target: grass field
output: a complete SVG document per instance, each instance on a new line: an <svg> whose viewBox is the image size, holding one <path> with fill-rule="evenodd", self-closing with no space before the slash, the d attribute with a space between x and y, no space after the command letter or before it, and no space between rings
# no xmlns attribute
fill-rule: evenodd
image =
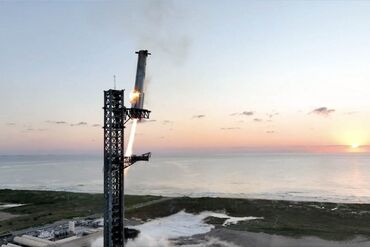
<svg viewBox="0 0 370 247"><path fill-rule="evenodd" d="M3 221L0 221L0 234L9 231L24 229L25 228L39 226L64 219L70 219L76 217L82 217L92 215L102 215L103 211L103 194L97 194L77 193L67 192L45 191L12 190L0 190L0 202L5 203L27 204L23 206L13 208L3 209L2 212L4 212L19 215L18 217ZM127 195L125 198L126 207L130 207L137 204L161 198L156 196L135 196Z"/></svg>

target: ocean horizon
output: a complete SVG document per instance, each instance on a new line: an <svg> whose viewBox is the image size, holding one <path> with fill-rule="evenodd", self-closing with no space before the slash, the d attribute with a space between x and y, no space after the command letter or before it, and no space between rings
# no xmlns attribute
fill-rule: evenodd
<svg viewBox="0 0 370 247"><path fill-rule="evenodd" d="M370 203L370 153L343 153L339 154L327 153L250 153L189 154L180 154L154 155L150 161L137 163L128 170L125 179L125 193L130 194L147 195L205 197L220 197L248 198L349 203ZM0 155L0 188L7 189L51 190L96 193L103 193L103 157L99 155Z"/></svg>

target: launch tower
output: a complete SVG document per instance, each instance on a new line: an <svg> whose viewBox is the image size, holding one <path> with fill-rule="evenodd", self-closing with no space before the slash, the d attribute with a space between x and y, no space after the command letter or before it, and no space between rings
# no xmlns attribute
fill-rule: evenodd
<svg viewBox="0 0 370 247"><path fill-rule="evenodd" d="M123 247L125 239L124 234L124 169L138 161L148 161L150 157L151 153L146 153L142 155L134 155L127 157L124 156L124 134L125 124L131 119L136 119L140 120L149 118L150 111L143 108L143 87L145 76L146 59L149 54L145 49L137 52L139 57L135 85L135 91L138 97L138 103L134 102L131 108L124 107L124 90L116 90L111 89L104 92L104 175L104 196L105 200L104 211L104 247ZM138 89L136 85L141 85Z"/></svg>

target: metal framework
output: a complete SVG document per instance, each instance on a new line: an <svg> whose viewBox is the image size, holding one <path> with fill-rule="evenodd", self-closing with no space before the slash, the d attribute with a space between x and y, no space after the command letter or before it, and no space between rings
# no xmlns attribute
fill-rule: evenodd
<svg viewBox="0 0 370 247"><path fill-rule="evenodd" d="M150 156L151 158L151 154L150 152L139 155L133 155L128 157L124 157L124 168L127 168L132 165L138 161L149 161Z"/></svg>
<svg viewBox="0 0 370 247"><path fill-rule="evenodd" d="M150 111L145 109L133 108L125 108L125 115L127 118L126 122L131 119L149 119Z"/></svg>
<svg viewBox="0 0 370 247"><path fill-rule="evenodd" d="M104 222L104 247L124 247L124 226L123 222L124 216L124 137L124 121L125 117L124 102L124 90L112 90L104 91L104 174L104 193L105 199Z"/></svg>
<svg viewBox="0 0 370 247"><path fill-rule="evenodd" d="M129 108L124 108L124 90L112 90L104 91L104 166L104 195L105 199L104 220L104 247L124 247L124 169L139 161L148 161L152 153L146 153L142 155L133 155L129 157L124 157L124 133L125 123L132 118L139 119L148 119L151 112L145 109Z"/></svg>

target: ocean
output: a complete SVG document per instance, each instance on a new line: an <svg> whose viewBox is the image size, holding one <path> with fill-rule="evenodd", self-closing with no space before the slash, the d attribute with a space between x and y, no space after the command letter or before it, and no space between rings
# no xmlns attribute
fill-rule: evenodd
<svg viewBox="0 0 370 247"><path fill-rule="evenodd" d="M127 194L145 194L169 196L190 196L195 197L206 196L277 199L308 201L323 201L353 203L370 203L370 154L353 153L343 154L273 153L225 153L219 154L154 155L149 162L137 163L130 168L125 178L125 190ZM0 188L54 190L86 192L103 192L103 160L102 156L82 155L19 155L15 156L1 155L0 160Z"/></svg>

